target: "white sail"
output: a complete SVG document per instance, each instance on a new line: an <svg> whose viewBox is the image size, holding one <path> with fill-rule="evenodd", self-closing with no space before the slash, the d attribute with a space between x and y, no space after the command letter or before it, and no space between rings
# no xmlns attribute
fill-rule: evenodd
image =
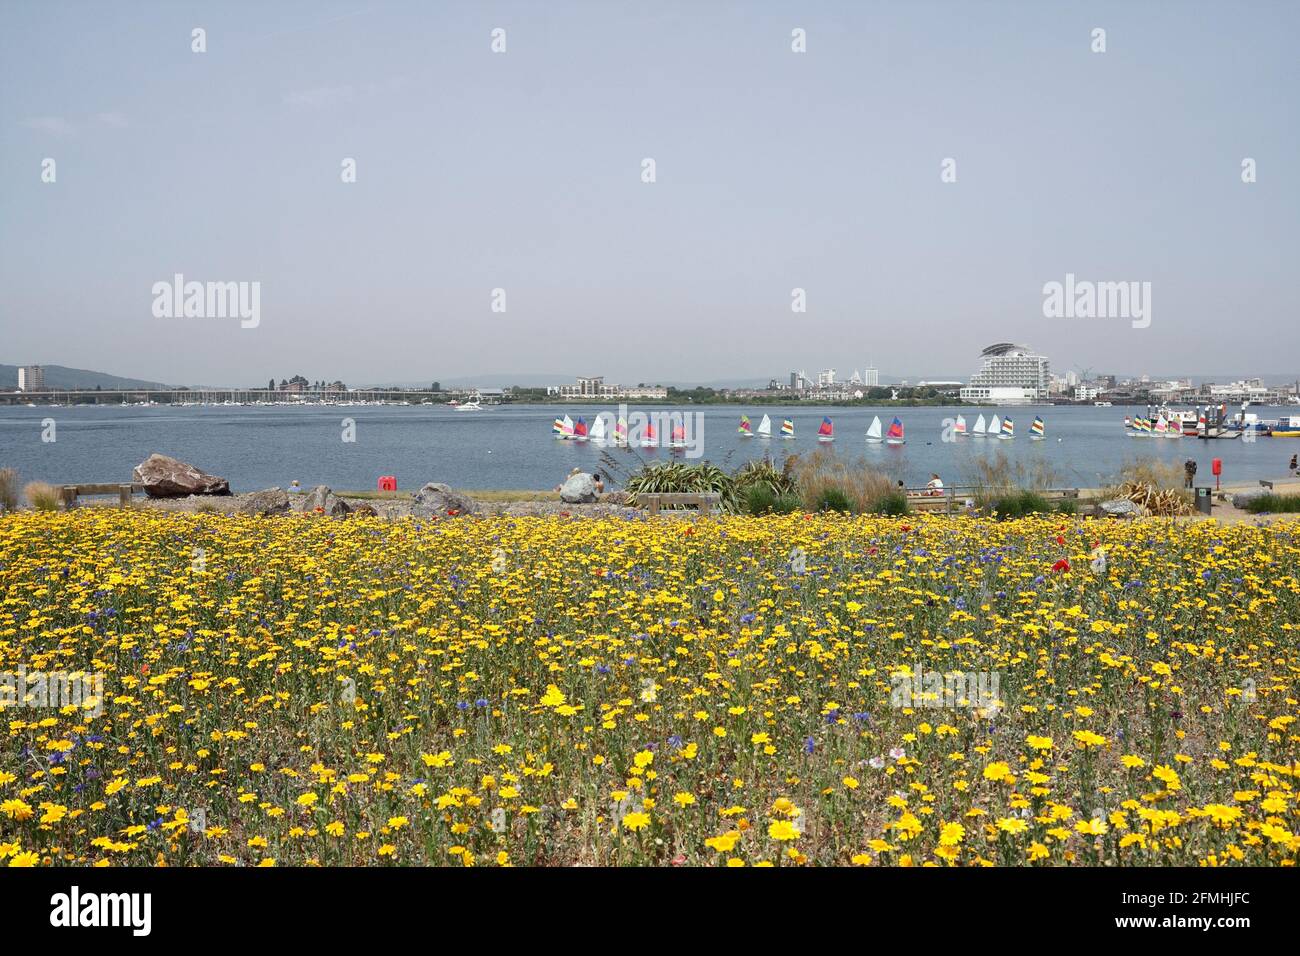
<svg viewBox="0 0 1300 956"><path fill-rule="evenodd" d="M769 416L764 414L760 423L757 429L757 434L761 437L771 437L771 421Z"/></svg>
<svg viewBox="0 0 1300 956"><path fill-rule="evenodd" d="M994 413L988 428L988 435L997 437L1001 431L1001 423L997 415Z"/></svg>
<svg viewBox="0 0 1300 956"><path fill-rule="evenodd" d="M606 436L605 417L599 413L595 418L589 434L590 439L594 441L603 441Z"/></svg>
<svg viewBox="0 0 1300 956"><path fill-rule="evenodd" d="M882 429L881 422L878 416L875 416L866 433L867 441L880 442L882 437Z"/></svg>
<svg viewBox="0 0 1300 956"><path fill-rule="evenodd" d="M566 438L574 438L574 423L570 416L566 414L563 419L562 424L562 435Z"/></svg>
<svg viewBox="0 0 1300 956"><path fill-rule="evenodd" d="M965 418L961 414L957 414L954 426L954 434L965 434L967 430L967 424Z"/></svg>
<svg viewBox="0 0 1300 956"><path fill-rule="evenodd" d="M972 434L982 436L986 434L986 422L982 412L977 418L972 430Z"/></svg>

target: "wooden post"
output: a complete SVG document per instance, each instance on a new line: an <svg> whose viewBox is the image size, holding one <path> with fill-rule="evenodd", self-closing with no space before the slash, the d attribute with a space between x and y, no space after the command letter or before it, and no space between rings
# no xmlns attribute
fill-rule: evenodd
<svg viewBox="0 0 1300 956"><path fill-rule="evenodd" d="M61 490L61 497L65 510L72 510L75 506L77 495L77 490L76 486L63 486Z"/></svg>
<svg viewBox="0 0 1300 956"><path fill-rule="evenodd" d="M119 486L119 506L123 508L127 508L131 507L132 488L130 484L124 484Z"/></svg>

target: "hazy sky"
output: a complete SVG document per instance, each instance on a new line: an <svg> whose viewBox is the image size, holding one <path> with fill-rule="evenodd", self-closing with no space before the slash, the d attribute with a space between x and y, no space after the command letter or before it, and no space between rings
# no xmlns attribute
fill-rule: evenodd
<svg viewBox="0 0 1300 956"><path fill-rule="evenodd" d="M4 0L0 4L0 362L62 364L169 382L255 384L296 374L358 383L514 373L603 374L613 382L729 379L875 364L887 374L967 378L987 343L1027 341L1063 371L1300 374L1296 268L1300 258L1300 4L1293 2L725 2L289 0L220 3ZM1152 324L1137 329L1125 318L1044 318L1042 285L1070 274L1092 281L1150 281ZM260 325L242 329L237 318L155 318L152 285L178 273L188 280L261 282ZM806 289L807 312L791 312L792 288ZM193 28L206 30L207 53L191 52ZM941 162L956 159L957 182L941 182ZM343 159L356 159L357 182L341 182ZM806 30L806 54L791 51L793 29ZM1241 182L1245 157L1256 160L1257 182ZM493 29L505 29L506 53L491 52ZM492 312L492 289L506 290L506 312ZM44 159L55 159L56 182L41 182ZM1105 28L1106 52L1092 52L1095 27ZM645 157L654 158L656 182L641 182Z"/></svg>

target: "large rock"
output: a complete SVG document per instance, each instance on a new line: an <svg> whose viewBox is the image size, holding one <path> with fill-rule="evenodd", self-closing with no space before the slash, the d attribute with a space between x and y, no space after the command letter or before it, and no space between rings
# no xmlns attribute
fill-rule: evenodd
<svg viewBox="0 0 1300 956"><path fill-rule="evenodd" d="M579 473L569 477L563 484L560 490L561 501L572 504L585 503L594 503L597 499L597 493L593 477L586 473Z"/></svg>
<svg viewBox="0 0 1300 956"><path fill-rule="evenodd" d="M133 480L144 484L145 493L151 498L169 498L193 495L230 495L230 489L226 479L207 474L189 464L155 452L134 469Z"/></svg>
<svg viewBox="0 0 1300 956"><path fill-rule="evenodd" d="M412 514L420 516L468 514L476 513L479 509L478 503L470 497L457 493L444 483L427 483L413 495Z"/></svg>
<svg viewBox="0 0 1300 956"><path fill-rule="evenodd" d="M290 509L290 501L288 493L278 487L274 487L241 496L235 511L242 514L267 515L274 515L287 513Z"/></svg>
<svg viewBox="0 0 1300 956"><path fill-rule="evenodd" d="M1102 502L1098 507L1100 516L1105 516L1123 518L1135 518L1145 513L1145 508L1128 499L1119 498Z"/></svg>
<svg viewBox="0 0 1300 956"><path fill-rule="evenodd" d="M305 514L321 513L333 517L340 517L348 514L351 509L349 505L341 498L336 495L328 486L321 485L315 487L304 495L300 510Z"/></svg>

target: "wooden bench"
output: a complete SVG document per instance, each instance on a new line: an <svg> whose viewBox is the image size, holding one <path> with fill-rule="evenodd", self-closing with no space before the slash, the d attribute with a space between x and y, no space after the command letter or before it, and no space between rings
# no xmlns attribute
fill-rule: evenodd
<svg viewBox="0 0 1300 956"><path fill-rule="evenodd" d="M131 507L132 491L144 491L144 483L97 483L95 484L63 485L60 490L60 498L66 511L76 507L77 499L81 496L118 494L120 507Z"/></svg>
<svg viewBox="0 0 1300 956"><path fill-rule="evenodd" d="M1259 482L1260 486L1269 489L1270 491L1274 490L1274 483L1269 480L1260 479Z"/></svg>
<svg viewBox="0 0 1300 956"><path fill-rule="evenodd" d="M638 495L638 505L647 509L649 514L658 515L663 507L695 507L699 512L708 513L719 510L721 505L721 496L716 493L652 493Z"/></svg>

